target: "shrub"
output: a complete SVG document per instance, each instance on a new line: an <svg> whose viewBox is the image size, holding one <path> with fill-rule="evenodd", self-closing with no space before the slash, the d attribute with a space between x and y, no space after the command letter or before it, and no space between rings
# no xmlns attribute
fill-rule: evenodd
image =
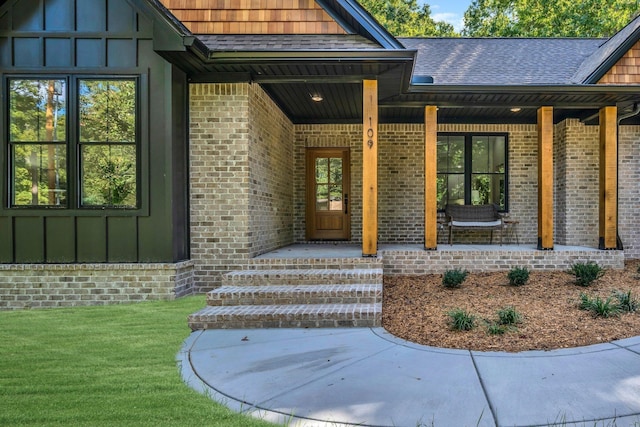
<svg viewBox="0 0 640 427"><path fill-rule="evenodd" d="M506 330L505 326L494 322L488 322L487 325L487 333L490 335L500 335L505 334Z"/></svg>
<svg viewBox="0 0 640 427"><path fill-rule="evenodd" d="M445 272L442 279L442 283L444 287L451 288L457 288L463 283L469 273L465 270L455 269L453 270L449 270Z"/></svg>
<svg viewBox="0 0 640 427"><path fill-rule="evenodd" d="M633 298L630 290L626 292L617 290L613 291L613 295L618 301L617 305L620 311L627 312L634 312L638 310L638 306L639 304L637 299Z"/></svg>
<svg viewBox="0 0 640 427"><path fill-rule="evenodd" d="M472 329L476 326L476 320L475 316L461 309L454 309L447 314L450 318L452 329L460 331L468 331Z"/></svg>
<svg viewBox="0 0 640 427"><path fill-rule="evenodd" d="M580 297L580 302L578 307L582 310L590 310L592 305L592 301L590 297L586 294L581 292Z"/></svg>
<svg viewBox="0 0 640 427"><path fill-rule="evenodd" d="M511 326L522 322L522 318L521 314L517 312L516 308L508 306L499 310L498 311L498 319L499 319L498 323L501 325Z"/></svg>
<svg viewBox="0 0 640 427"><path fill-rule="evenodd" d="M508 276L509 282L511 286L520 286L525 285L529 278L529 270L525 267L514 267L509 271Z"/></svg>
<svg viewBox="0 0 640 427"><path fill-rule="evenodd" d="M591 298L585 294L583 292L580 296L581 301L579 305L580 309L591 311L594 315L606 318L614 316L619 314L620 310L617 304L614 304L613 297L609 297L605 300L599 297Z"/></svg>
<svg viewBox="0 0 640 427"><path fill-rule="evenodd" d="M585 263L577 263L573 264L569 272L576 277L576 284L583 286L588 286L594 281L600 278L604 274L605 270L596 263L591 261Z"/></svg>

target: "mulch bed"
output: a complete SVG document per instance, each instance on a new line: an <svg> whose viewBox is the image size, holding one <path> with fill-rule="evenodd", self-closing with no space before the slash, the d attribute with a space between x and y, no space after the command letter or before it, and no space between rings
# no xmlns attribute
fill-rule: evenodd
<svg viewBox="0 0 640 427"><path fill-rule="evenodd" d="M576 285L574 276L566 272L531 272L529 280L524 286L510 287L506 272L470 274L459 288L452 289L443 287L441 274L418 276L384 277L383 327L391 333L401 338L418 343L432 346L483 351L499 351L516 352L530 350L547 350L582 346L611 341L640 335L640 312L621 314L610 318L596 317L590 312L578 308L581 293L605 299L615 290L626 292L630 290L635 298L640 298L640 260L626 261L624 270L607 270L602 277L587 287ZM497 319L497 311L508 306L514 307L523 317L523 322L513 329L501 335L492 335L487 332L487 324ZM470 331L454 331L450 325L450 318L447 313L454 309L464 309L477 317L477 327Z"/></svg>

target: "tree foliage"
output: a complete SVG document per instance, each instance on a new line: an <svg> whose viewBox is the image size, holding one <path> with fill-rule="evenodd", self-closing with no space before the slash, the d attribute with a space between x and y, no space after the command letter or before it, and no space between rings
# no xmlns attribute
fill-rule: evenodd
<svg viewBox="0 0 640 427"><path fill-rule="evenodd" d="M610 37L622 28L637 14L640 7L640 0L583 0L578 2L574 0L474 0L464 15L465 24L464 35L478 37Z"/></svg>
<svg viewBox="0 0 640 427"><path fill-rule="evenodd" d="M451 24L441 21L434 21L431 16L430 6L426 3L421 7L418 5L417 0L360 0L360 4L383 26L392 34L397 37L438 36L456 36L455 30Z"/></svg>

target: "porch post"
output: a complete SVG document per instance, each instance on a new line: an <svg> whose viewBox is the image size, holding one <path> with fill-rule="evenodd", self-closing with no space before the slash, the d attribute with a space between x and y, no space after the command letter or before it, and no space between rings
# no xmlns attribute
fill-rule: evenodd
<svg viewBox="0 0 640 427"><path fill-rule="evenodd" d="M425 202L425 250L433 250L437 249L437 146L437 106L425 106L425 160L424 192Z"/></svg>
<svg viewBox="0 0 640 427"><path fill-rule="evenodd" d="M378 193L377 171L378 157L378 89L376 80L363 80L363 164L362 201L363 205L362 212L362 256L377 256L378 213L377 201Z"/></svg>
<svg viewBox="0 0 640 427"><path fill-rule="evenodd" d="M617 249L617 106L608 106L600 109L599 118L600 129L599 170L600 181L599 182L599 249Z"/></svg>
<svg viewBox="0 0 640 427"><path fill-rule="evenodd" d="M541 250L552 250L554 245L554 233L553 226L554 222L553 203L553 136L553 107L545 106L539 108L537 114L538 144L538 243L537 248Z"/></svg>

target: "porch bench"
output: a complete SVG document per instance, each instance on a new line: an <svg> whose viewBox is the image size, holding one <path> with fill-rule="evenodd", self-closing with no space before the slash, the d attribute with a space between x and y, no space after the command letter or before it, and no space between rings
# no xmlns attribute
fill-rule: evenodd
<svg viewBox="0 0 640 427"><path fill-rule="evenodd" d="M504 226L503 219L499 214L497 205L493 204L485 205L449 205L445 206L446 223L449 229L449 244L452 244L453 238L453 229L491 230L490 244L493 240L493 230L502 230ZM500 234L500 245L502 245L502 231Z"/></svg>

